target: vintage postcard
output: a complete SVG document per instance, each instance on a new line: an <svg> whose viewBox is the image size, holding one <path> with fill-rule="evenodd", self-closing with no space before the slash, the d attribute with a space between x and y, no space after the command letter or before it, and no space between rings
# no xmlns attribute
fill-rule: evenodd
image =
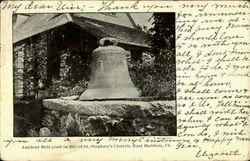
<svg viewBox="0 0 250 161"><path fill-rule="evenodd" d="M90 1L1 1L1 83L1 122L1 160L243 160L250 160L250 133L249 129L250 87L250 38L249 34L250 22L250 3L245 1Z"/></svg>

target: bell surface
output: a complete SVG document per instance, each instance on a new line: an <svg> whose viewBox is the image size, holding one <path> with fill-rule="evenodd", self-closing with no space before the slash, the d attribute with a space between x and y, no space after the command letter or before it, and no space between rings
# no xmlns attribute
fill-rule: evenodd
<svg viewBox="0 0 250 161"><path fill-rule="evenodd" d="M118 99L131 98L135 98L139 97L139 93L133 84L128 71L127 61L126 56L126 52L123 48L116 46L117 42L113 42L113 45L104 46L100 46L92 52L92 58L91 71L90 80L87 88L80 96L79 100L84 100L107 99ZM101 45L105 45L104 44L103 38L100 42Z"/></svg>

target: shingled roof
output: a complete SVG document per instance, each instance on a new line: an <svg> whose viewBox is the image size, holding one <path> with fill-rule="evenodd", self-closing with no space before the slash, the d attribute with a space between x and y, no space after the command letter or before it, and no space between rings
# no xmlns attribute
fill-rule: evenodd
<svg viewBox="0 0 250 161"><path fill-rule="evenodd" d="M94 19L91 16L91 14L87 16L76 14L59 14L53 13L55 14L34 14L29 17L23 22L17 26L13 26L13 43L15 43L43 32L68 23L72 23L79 26L84 30L99 39L105 37L114 37L118 39L120 43L122 43L135 46L144 47L148 48L150 46L147 43L148 35L144 32L136 28L135 24L131 18L132 17L127 17L131 24L125 23L119 25L120 17L116 23L114 18L111 22L106 19L102 20ZM94 13L96 17L98 14Z"/></svg>

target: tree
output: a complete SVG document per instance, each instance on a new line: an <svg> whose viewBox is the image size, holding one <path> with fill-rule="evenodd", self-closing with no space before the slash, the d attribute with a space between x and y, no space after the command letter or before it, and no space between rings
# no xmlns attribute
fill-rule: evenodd
<svg viewBox="0 0 250 161"><path fill-rule="evenodd" d="M153 54L155 58L154 67L154 73L155 71L154 77L156 78L156 82L154 83L158 89L159 93L158 95L164 95L168 97L175 98L175 86L176 80L175 82L176 77L175 60L175 14L173 13L153 13L152 19L153 18L154 19L153 24L154 26L150 29L151 33L151 41L150 39L152 50L152 54Z"/></svg>
<svg viewBox="0 0 250 161"><path fill-rule="evenodd" d="M165 68L167 64L175 64L175 14L173 13L153 13L152 19L153 18L154 20L153 25L154 25L150 30L152 34L150 42L151 42L152 50L153 55L155 56L156 60L157 63L161 63Z"/></svg>

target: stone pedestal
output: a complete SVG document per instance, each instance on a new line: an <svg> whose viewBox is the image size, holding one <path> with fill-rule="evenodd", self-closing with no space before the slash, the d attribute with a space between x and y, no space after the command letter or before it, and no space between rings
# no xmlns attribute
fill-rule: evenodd
<svg viewBox="0 0 250 161"><path fill-rule="evenodd" d="M52 136L144 136L148 135L167 136L172 136L176 135L176 114L175 101L124 101L118 100L110 101L80 101L76 100L54 99L47 99L42 102L46 110L43 119L43 126L48 128L50 131Z"/></svg>

